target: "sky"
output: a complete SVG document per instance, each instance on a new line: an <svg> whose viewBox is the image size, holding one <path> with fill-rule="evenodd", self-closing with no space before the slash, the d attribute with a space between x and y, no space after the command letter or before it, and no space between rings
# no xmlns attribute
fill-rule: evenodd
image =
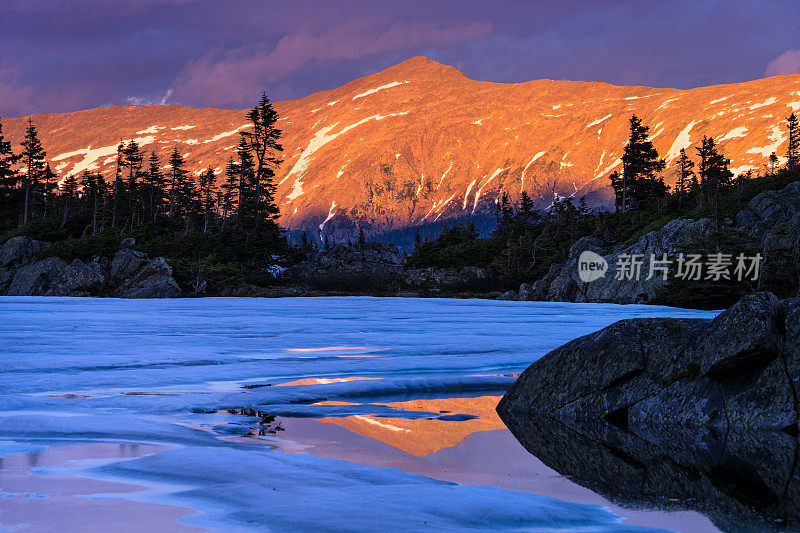
<svg viewBox="0 0 800 533"><path fill-rule="evenodd" d="M800 6L795 0L303 0L0 0L0 116L63 112L121 104L163 104L243 109L254 104L263 90L274 100L297 99L381 70L418 54L461 69L469 78L501 82L518 82L544 78L683 88L738 82L767 76L800 73Z"/></svg>

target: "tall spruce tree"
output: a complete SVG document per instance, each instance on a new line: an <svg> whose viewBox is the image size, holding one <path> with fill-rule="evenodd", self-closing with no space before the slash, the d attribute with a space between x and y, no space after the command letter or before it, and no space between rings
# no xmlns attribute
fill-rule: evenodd
<svg viewBox="0 0 800 533"><path fill-rule="evenodd" d="M174 148L169 160L170 167L170 210L169 214L170 218L174 218L178 214L188 214L196 195L192 181L188 171L185 168L185 161L177 148Z"/></svg>
<svg viewBox="0 0 800 533"><path fill-rule="evenodd" d="M730 162L718 149L713 138L704 135L700 148L696 148L700 159L698 170L701 186L701 195L714 209L714 218L717 231L721 230L722 222L722 212L720 198L722 193L733 188L733 175L728 166Z"/></svg>
<svg viewBox="0 0 800 533"><path fill-rule="evenodd" d="M230 157L225 169L225 179L221 185L222 193L222 222L223 228L228 222L229 218L232 218L236 212L239 199L239 182L240 174L238 164Z"/></svg>
<svg viewBox="0 0 800 533"><path fill-rule="evenodd" d="M45 170L46 166L45 161L46 153L39 139L37 129L29 117L29 123L22 142L21 160L25 168L23 175L24 205L23 212L22 225L27 224L32 213L31 208L37 191L44 177Z"/></svg>
<svg viewBox="0 0 800 533"><path fill-rule="evenodd" d="M643 125L641 120L634 114L630 120L630 135L622 156L623 170L621 179L612 180L616 195L618 208L624 212L630 209L639 209L653 206L659 200L666 196L667 189L662 178L658 175L666 166L664 160L659 158L658 153L649 139L649 128Z"/></svg>
<svg viewBox="0 0 800 533"><path fill-rule="evenodd" d="M213 168L210 165L206 170L201 173L199 177L199 196L201 212L203 217L204 227L203 232L207 233L215 207L216 193L215 183L216 179L215 173Z"/></svg>
<svg viewBox="0 0 800 533"><path fill-rule="evenodd" d="M694 174L693 170L695 163L688 158L685 149L681 148L678 165L678 179L676 185L676 191L678 195L678 207L680 210L685 195L689 192Z"/></svg>
<svg viewBox="0 0 800 533"><path fill-rule="evenodd" d="M252 131L241 132L242 137L253 156L256 164L255 168L253 197L254 201L253 210L255 217L255 227L256 233L264 221L274 221L279 215L279 209L275 201L276 186L274 182L275 176L275 170L282 161L276 154L283 150L282 145L278 142L283 132L276 127L278 116L266 94L263 93L259 104L248 112L246 117L252 124Z"/></svg>
<svg viewBox="0 0 800 533"><path fill-rule="evenodd" d="M245 138L241 138L237 150L238 161L236 163L236 167L239 173L238 182L239 193L237 219L238 224L243 228L255 228L255 221L258 215L256 203L256 165L249 147L248 143Z"/></svg>
<svg viewBox="0 0 800 533"><path fill-rule="evenodd" d="M18 188L20 177L16 169L16 165L22 156L13 153L11 142L5 140L2 128L2 123L0 120L0 211L8 217L7 222L15 221L18 214L19 189Z"/></svg>
<svg viewBox="0 0 800 533"><path fill-rule="evenodd" d="M74 175L69 175L63 182L61 186L61 192L60 196L63 202L62 209L62 218L61 229L66 226L71 214L71 207L77 196L78 184Z"/></svg>
<svg viewBox="0 0 800 533"><path fill-rule="evenodd" d="M43 218L47 218L49 214L48 211L51 203L51 198L58 189L58 178L51 168L50 164L48 162L43 173L41 188L41 200L43 204Z"/></svg>
<svg viewBox="0 0 800 533"><path fill-rule="evenodd" d="M787 118L788 139L787 154L787 168L790 172L794 172L800 169L800 122L794 112Z"/></svg>
<svg viewBox="0 0 800 533"><path fill-rule="evenodd" d="M160 161L155 151L151 151L148 161L149 165L144 177L146 187L149 206L149 219L155 222L162 202L165 194L165 181L163 173L161 169Z"/></svg>

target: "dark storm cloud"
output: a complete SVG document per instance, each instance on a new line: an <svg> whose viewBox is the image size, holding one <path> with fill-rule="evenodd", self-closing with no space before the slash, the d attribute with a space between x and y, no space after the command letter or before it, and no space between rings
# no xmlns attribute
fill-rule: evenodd
<svg viewBox="0 0 800 533"><path fill-rule="evenodd" d="M274 99L299 98L314 91L335 87L418 54L458 67L472 78L513 83L538 78L573 79L683 88L736 81L800 71L800 11L795 0L623 0L471 1L425 0L385 1L125 0L4 0L0 6L0 115L55 112L129 103L166 103L198 106L241 107L249 104L265 88Z"/></svg>

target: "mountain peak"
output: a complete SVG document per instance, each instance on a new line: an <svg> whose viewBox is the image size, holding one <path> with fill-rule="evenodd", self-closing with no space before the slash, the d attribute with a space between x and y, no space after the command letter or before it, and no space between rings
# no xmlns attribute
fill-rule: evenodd
<svg viewBox="0 0 800 533"><path fill-rule="evenodd" d="M456 68L436 61L425 56L414 56L382 71L388 73L422 77L436 76L436 77L456 75L460 77L466 77L463 73Z"/></svg>

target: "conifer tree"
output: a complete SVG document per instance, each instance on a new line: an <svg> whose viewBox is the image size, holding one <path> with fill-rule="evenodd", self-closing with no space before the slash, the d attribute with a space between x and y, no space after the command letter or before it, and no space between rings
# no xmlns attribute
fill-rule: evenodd
<svg viewBox="0 0 800 533"><path fill-rule="evenodd" d="M359 248L363 249L366 243L366 240L364 232L362 227L359 227L359 231L358 242Z"/></svg>
<svg viewBox="0 0 800 533"><path fill-rule="evenodd" d="M694 169L694 162L690 160L685 151L686 150L681 148L678 167L678 180L676 186L678 197L678 208L680 209L682 206L683 197L688 193L691 181L694 176L693 167Z"/></svg>
<svg viewBox="0 0 800 533"><path fill-rule="evenodd" d="M665 197L667 189L662 179L656 174L663 171L666 165L663 159L659 158L658 153L649 139L649 128L643 125L641 120L634 114L630 120L630 135L622 157L623 169L621 181L617 178L612 180L617 196L617 205L624 212L630 209L639 209L651 206L659 199Z"/></svg>
<svg viewBox="0 0 800 533"><path fill-rule="evenodd" d="M775 152L772 152L769 157L768 159L769 161L769 165L770 175L774 175L777 167L778 167L779 163L779 159Z"/></svg>
<svg viewBox="0 0 800 533"><path fill-rule="evenodd" d="M256 196L256 166L247 141L243 136L240 140L237 150L237 155L238 159L236 166L239 174L238 179L238 185L239 193L237 218L241 227L250 227L251 222L254 228L257 215Z"/></svg>
<svg viewBox="0 0 800 533"><path fill-rule="evenodd" d="M100 214L100 210L105 198L107 186L105 181L102 175L98 173L92 173L87 170L82 174L81 181L81 185L83 188L83 195L88 203L92 213L92 233L96 234L98 230L98 217Z"/></svg>
<svg viewBox="0 0 800 533"><path fill-rule="evenodd" d="M259 104L247 113L246 118L253 124L253 131L241 132L245 145L254 157L255 165L253 198L255 203L252 208L255 216L255 230L258 231L262 222L268 220L274 221L279 215L279 209L275 202L276 186L274 182L276 167L283 161L275 155L283 149L279 141L282 131L276 127L278 116L266 94L263 93Z"/></svg>
<svg viewBox="0 0 800 533"><path fill-rule="evenodd" d="M145 174L145 182L149 198L149 203L150 219L155 222L161 202L164 198L165 182L163 174L161 170L160 161L155 151L151 151L148 162L149 164L147 172Z"/></svg>
<svg viewBox="0 0 800 533"><path fill-rule="evenodd" d="M230 157L225 169L225 179L221 185L222 193L222 223L224 227L230 217L236 212L239 199L239 185L240 173L238 164Z"/></svg>
<svg viewBox="0 0 800 533"><path fill-rule="evenodd" d="M113 206L111 227L114 228L116 227L119 199L121 192L121 181L124 164L124 158L123 153L125 146L121 139L116 152L116 163L113 198Z"/></svg>
<svg viewBox="0 0 800 533"><path fill-rule="evenodd" d="M209 166L206 170L201 173L199 177L200 195L200 205L204 223L204 228L203 232L207 233L212 214L214 210L216 197L214 184L216 177L213 168Z"/></svg>
<svg viewBox="0 0 800 533"><path fill-rule="evenodd" d="M721 226L722 215L720 203L720 193L732 189L733 183L731 179L733 175L728 168L730 161L719 152L713 138L704 135L700 148L696 148L700 159L698 170L701 186L701 195L705 195L706 200L713 205L715 212L715 223L718 231Z"/></svg>
<svg viewBox="0 0 800 533"><path fill-rule="evenodd" d="M787 156L787 167L790 172L794 172L800 169L800 122L794 112L787 118L788 139Z"/></svg>
<svg viewBox="0 0 800 533"><path fill-rule="evenodd" d="M42 184L42 192L41 194L44 206L43 214L43 218L48 218L48 210L50 202L50 198L57 189L58 191L58 180L56 175L52 170L48 162L43 173Z"/></svg>
<svg viewBox="0 0 800 533"><path fill-rule="evenodd" d="M60 195L63 200L63 208L61 228L65 227L69 219L71 208L71 206L77 195L78 185L77 181L74 175L69 175L64 181L61 186L61 193Z"/></svg>
<svg viewBox="0 0 800 533"><path fill-rule="evenodd" d="M45 162L46 153L39 139L37 129L29 117L29 123L24 136L21 146L22 146L21 159L26 168L23 176L24 204L22 224L27 224L31 214L31 205L34 199L34 196L44 177L46 167Z"/></svg>
<svg viewBox="0 0 800 533"><path fill-rule="evenodd" d="M15 220L18 212L18 191L19 175L15 167L21 156L14 154L12 150L12 143L5 140L2 128L2 124L0 121L0 212L5 213L9 216L9 220Z"/></svg>
<svg viewBox="0 0 800 533"><path fill-rule="evenodd" d="M173 219L179 211L183 212L190 208L192 201L195 197L194 190L188 171L184 168L185 162L178 149L175 147L170 156L169 163L171 167L170 172L170 206L169 217Z"/></svg>

